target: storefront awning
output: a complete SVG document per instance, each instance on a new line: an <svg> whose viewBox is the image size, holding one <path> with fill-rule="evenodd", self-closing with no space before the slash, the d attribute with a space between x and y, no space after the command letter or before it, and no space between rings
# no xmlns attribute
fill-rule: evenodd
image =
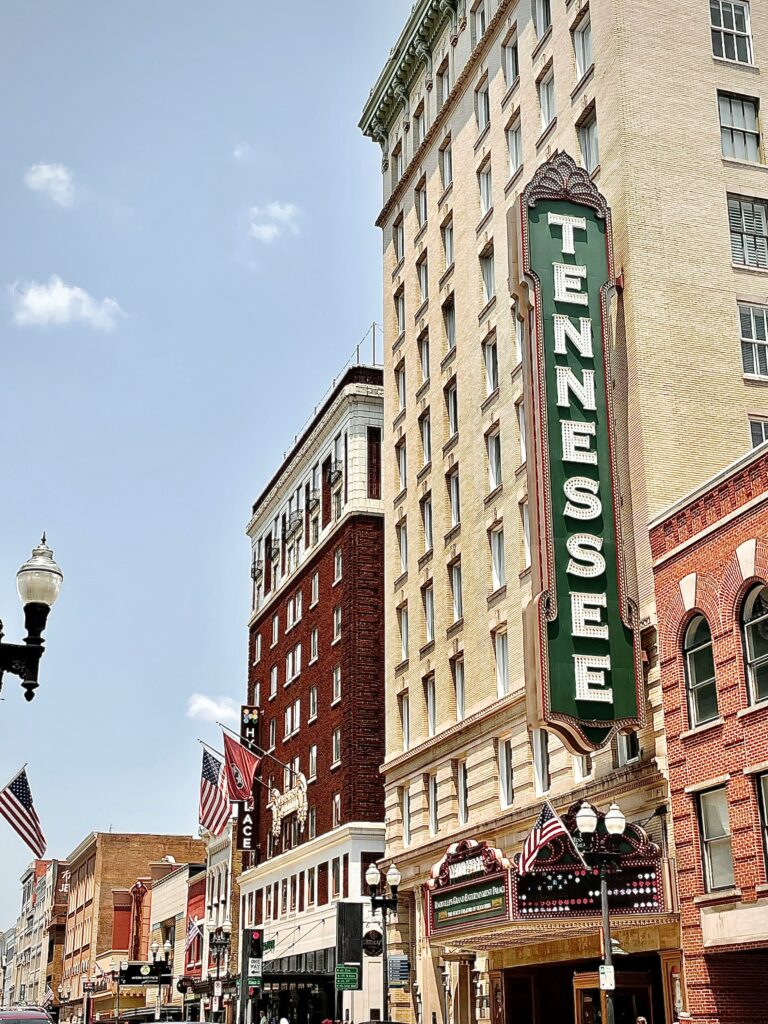
<svg viewBox="0 0 768 1024"><path fill-rule="evenodd" d="M551 923L511 923L506 927L500 926L490 933L467 933L462 936L433 934L430 938L430 945L445 950L448 957L461 957L463 953L513 948L565 939L595 936L601 923L593 918L574 921L557 920L557 929L553 930ZM679 924L676 914L664 914L651 917L611 917L612 932L626 931Z"/></svg>

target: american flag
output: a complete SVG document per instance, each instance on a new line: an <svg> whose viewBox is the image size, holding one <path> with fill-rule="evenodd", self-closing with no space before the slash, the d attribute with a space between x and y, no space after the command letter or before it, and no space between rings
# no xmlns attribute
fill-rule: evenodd
<svg viewBox="0 0 768 1024"><path fill-rule="evenodd" d="M547 801L542 808L531 831L525 839L518 863L518 873L522 875L527 873L533 865L540 850L558 835L568 835L567 829Z"/></svg>
<svg viewBox="0 0 768 1024"><path fill-rule="evenodd" d="M38 858L43 856L47 844L36 812L25 768L22 768L10 783L0 791L0 812Z"/></svg>
<svg viewBox="0 0 768 1024"><path fill-rule="evenodd" d="M221 834L229 821L231 811L226 778L222 762L204 748L203 753L200 792L199 821L201 826L217 836Z"/></svg>
<svg viewBox="0 0 768 1024"><path fill-rule="evenodd" d="M190 918L188 925L187 933L185 941L185 952L187 952L198 934L202 934L202 930L196 918Z"/></svg>

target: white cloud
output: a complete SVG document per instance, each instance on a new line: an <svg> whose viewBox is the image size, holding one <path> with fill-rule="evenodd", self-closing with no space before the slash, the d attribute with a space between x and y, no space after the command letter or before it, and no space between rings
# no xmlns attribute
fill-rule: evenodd
<svg viewBox="0 0 768 1024"><path fill-rule="evenodd" d="M232 152L233 158L238 161L245 161L250 159L253 154L252 147L246 142L236 144Z"/></svg>
<svg viewBox="0 0 768 1024"><path fill-rule="evenodd" d="M275 200L263 207L253 206L249 212L250 225L249 230L250 236L265 244L270 244L287 232L295 235L299 234L298 220L301 212L298 206L294 203Z"/></svg>
<svg viewBox="0 0 768 1024"><path fill-rule="evenodd" d="M27 171L24 177L24 182L31 190L44 193L54 202L65 207L71 207L74 202L74 185L71 171L62 164L52 164L38 163L31 166Z"/></svg>
<svg viewBox="0 0 768 1024"><path fill-rule="evenodd" d="M40 326L63 325L75 322L84 322L96 329L108 331L114 328L119 317L125 315L118 303L112 298L95 299L81 287L66 285L58 275L52 275L47 283L31 282L27 284L14 283L11 292L14 322L20 326Z"/></svg>
<svg viewBox="0 0 768 1024"><path fill-rule="evenodd" d="M187 717L209 722L238 722L240 710L236 702L231 698L223 696L214 697L198 693L194 693L188 698Z"/></svg>

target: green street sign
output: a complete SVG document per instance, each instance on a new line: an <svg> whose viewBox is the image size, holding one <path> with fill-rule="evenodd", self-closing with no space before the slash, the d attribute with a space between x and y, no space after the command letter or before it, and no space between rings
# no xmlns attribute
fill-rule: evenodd
<svg viewBox="0 0 768 1024"><path fill-rule="evenodd" d="M359 989L359 966L337 965L335 969L335 987L336 991L346 991Z"/></svg>
<svg viewBox="0 0 768 1024"><path fill-rule="evenodd" d="M527 379L534 454L528 472L534 556L534 600L526 616L539 687L539 717L577 753L587 753L604 746L615 732L642 724L642 673L636 605L628 597L617 510L620 506L613 425L607 311L608 292L614 283L610 211L587 173L562 152L540 167L520 198L522 270L533 289L534 326L531 338Z"/></svg>

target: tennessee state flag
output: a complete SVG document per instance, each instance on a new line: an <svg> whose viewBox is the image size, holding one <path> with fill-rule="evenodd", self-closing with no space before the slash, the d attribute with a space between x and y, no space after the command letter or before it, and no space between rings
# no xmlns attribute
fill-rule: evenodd
<svg viewBox="0 0 768 1024"><path fill-rule="evenodd" d="M225 766L229 790L229 797L231 801L250 801L252 796L253 782L255 774L259 767L262 759L254 754L237 741L224 733Z"/></svg>

